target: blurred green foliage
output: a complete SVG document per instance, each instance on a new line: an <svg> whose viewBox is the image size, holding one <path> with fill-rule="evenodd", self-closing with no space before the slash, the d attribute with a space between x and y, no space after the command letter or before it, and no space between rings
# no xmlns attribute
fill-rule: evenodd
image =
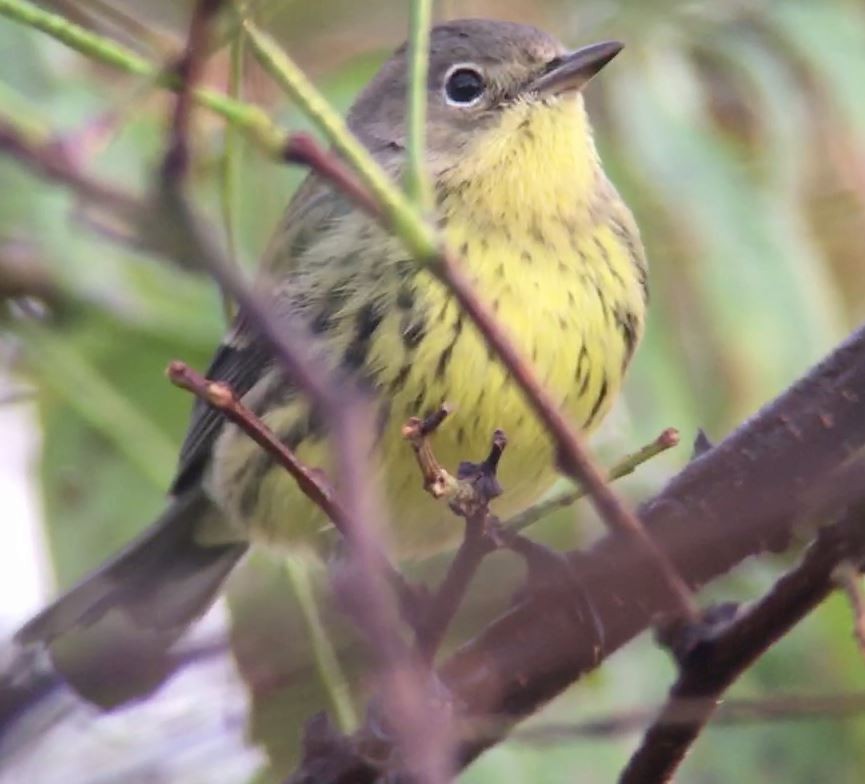
<svg viewBox="0 0 865 784"><path fill-rule="evenodd" d="M701 427L718 439L822 355L865 315L865 102L865 9L853 0L677 0L552 2L453 0L440 6L439 16L482 15L534 22L573 44L603 37L621 38L629 48L588 92L606 168L638 215L651 259L652 307L649 332L630 376L624 401L597 443L604 456L619 455L673 425L688 439ZM164 381L163 368L175 356L202 368L224 325L214 287L93 234L71 195L36 179L0 157L0 263L10 247L23 245L44 265L64 301L57 318L40 325L7 317L3 339L13 348L10 372L32 386L43 438L37 480L44 500L46 539L60 584L68 584L128 540L159 508L191 401ZM36 34L0 20L0 114L58 134L73 144L90 170L142 192L160 153L166 101L148 87L91 63ZM253 733L283 765L293 752L285 724L327 705L327 693L316 680L287 580L279 565L258 558L234 579L235 651L257 707ZM865 721L828 719L709 729L681 771L681 782L858 782L865 762ZM326 0L316 3L259 1L255 10L342 109L405 33L405 3ZM200 112L196 117L193 182L198 202L218 226L232 225L237 258L252 267L301 173L273 166L235 137L227 149L224 125ZM767 655L732 691L741 696L848 691L865 687L865 670L850 637L847 607L836 597ZM514 741L487 754L465 774L464 781L612 781L636 741L635 736L535 747ZM648 640L641 640L533 720L570 722L619 709L644 707L662 699L672 668ZM156 59L176 46L185 21L179 4L57 0L47 5ZM241 92L294 130L307 126L258 70L241 59ZM781 563L749 564L712 592L726 598L749 598L763 590ZM621 485L633 499L644 497L688 459L686 447L652 463ZM563 512L537 527L544 537L564 544L596 528L588 513ZM502 587L478 592L463 615L458 633L468 633L501 606ZM231 67L224 47L208 65L207 80L224 88ZM488 575L511 572L513 564L493 560ZM132 14L140 28L116 14ZM226 164L234 174L226 191Z"/></svg>

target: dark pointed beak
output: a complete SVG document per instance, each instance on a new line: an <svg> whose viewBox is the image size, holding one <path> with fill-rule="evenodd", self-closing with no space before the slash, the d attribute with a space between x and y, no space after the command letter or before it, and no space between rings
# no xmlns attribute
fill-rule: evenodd
<svg viewBox="0 0 865 784"><path fill-rule="evenodd" d="M579 91L605 66L623 49L624 45L617 41L607 41L583 47L555 61L547 72L535 79L526 86L525 91L543 96L548 95L557 95L567 92Z"/></svg>

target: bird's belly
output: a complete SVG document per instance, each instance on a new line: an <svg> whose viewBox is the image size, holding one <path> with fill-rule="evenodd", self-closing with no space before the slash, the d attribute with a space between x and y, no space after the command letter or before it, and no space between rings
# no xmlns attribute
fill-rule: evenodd
<svg viewBox="0 0 865 784"><path fill-rule="evenodd" d="M555 459L551 440L526 402L525 398L473 328L463 324L459 338L454 343L452 326L440 336L430 335L425 347L431 355L418 364L431 369L428 378L410 384L390 401L389 433L382 441L382 484L386 488L393 519L391 537L400 555L421 556L454 545L462 532L462 526L443 502L433 500L423 492L420 474L408 445L400 436L400 427L411 416L424 416L446 402L453 411L432 437L433 450L440 463L454 474L461 461L479 462L487 456L495 429L502 429L509 440L497 472L504 493L492 503L493 512L503 518L519 511L538 499L556 479ZM546 323L538 329L531 318L506 319L514 340L530 362L554 402L561 407L576 426L590 430L602 417L620 385L623 349L615 331L582 333L576 323ZM443 353L449 352L449 359L442 373L437 373ZM544 317L542 307L534 314ZM500 311L508 304L499 302Z"/></svg>

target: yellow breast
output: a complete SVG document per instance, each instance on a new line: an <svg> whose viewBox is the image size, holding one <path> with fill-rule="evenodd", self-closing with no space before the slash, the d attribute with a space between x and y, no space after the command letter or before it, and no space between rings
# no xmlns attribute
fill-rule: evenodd
<svg viewBox="0 0 865 784"><path fill-rule="evenodd" d="M481 297L492 307L551 394L580 428L591 429L604 417L621 384L624 371L642 330L645 308L645 266L634 221L601 172L580 99L543 106L517 105L506 112L499 127L482 139L463 165L441 172L437 179L438 206L449 245L457 250ZM301 283L312 320L324 291L341 290L339 305L327 313L334 326L328 338L334 356L356 364L356 373L379 388L383 425L377 471L387 495L393 527L390 537L402 555L419 555L450 545L460 534L460 524L444 506L425 496L410 449L399 433L408 416L423 415L447 401L455 411L434 437L435 452L444 465L454 470L461 460L482 460L496 427L506 431L510 443L499 468L504 493L495 503L498 514L511 514L535 500L556 478L549 440L496 359L442 286L426 272L395 262L405 256L397 243L356 218L341 228L358 236L353 244L361 271L341 272L329 260L336 254L337 240L318 243L319 262L310 258L306 269L336 269L328 280ZM293 539L317 529L322 523L282 472L274 468L256 497L254 529L271 539ZM290 432L307 413L301 402L293 401L264 417L279 432ZM226 447L222 439L222 469L240 475L254 448ZM296 445L301 458L317 465L328 465L323 442L310 439Z"/></svg>

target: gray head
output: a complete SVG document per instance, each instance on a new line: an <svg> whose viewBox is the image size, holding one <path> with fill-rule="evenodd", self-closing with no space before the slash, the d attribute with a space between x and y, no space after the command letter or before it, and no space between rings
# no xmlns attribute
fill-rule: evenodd
<svg viewBox="0 0 865 784"><path fill-rule="evenodd" d="M431 30L429 72L427 85L428 107L427 147L431 157L449 156L461 149L478 133L498 123L503 112L518 101L552 102L569 93L579 92L588 81L622 49L621 44L614 42L601 43L570 52L555 38L533 27L501 21L469 19L440 24ZM349 115L350 128L373 150L398 152L405 146L405 112L408 71L407 48L403 44L384 65L358 98Z"/></svg>

